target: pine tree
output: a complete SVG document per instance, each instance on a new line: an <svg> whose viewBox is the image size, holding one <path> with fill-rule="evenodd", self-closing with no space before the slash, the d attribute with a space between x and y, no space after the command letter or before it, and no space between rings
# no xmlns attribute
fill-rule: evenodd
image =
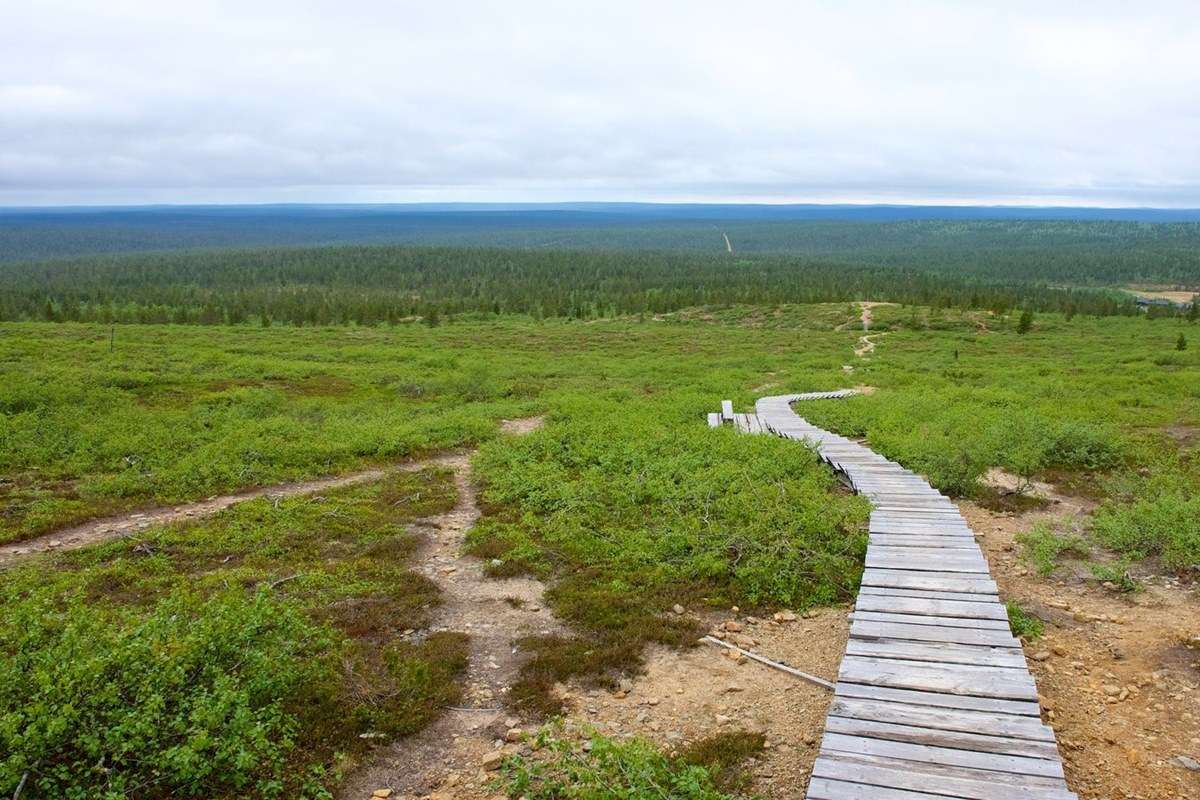
<svg viewBox="0 0 1200 800"><path fill-rule="evenodd" d="M1019 334L1026 334L1033 328L1033 312L1027 309L1021 314L1016 331Z"/></svg>
<svg viewBox="0 0 1200 800"><path fill-rule="evenodd" d="M1182 351L1186 350L1187 346L1187 341L1185 335L1181 332L1178 337L1175 347L1176 351Z"/></svg>

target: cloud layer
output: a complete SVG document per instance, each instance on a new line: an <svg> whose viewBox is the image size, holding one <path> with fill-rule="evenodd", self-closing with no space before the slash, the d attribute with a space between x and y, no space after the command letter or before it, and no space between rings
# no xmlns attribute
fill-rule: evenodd
<svg viewBox="0 0 1200 800"><path fill-rule="evenodd" d="M43 0L6 14L0 30L0 203L492 200L708 200L1064 203L1200 207L1200 13L1194 3L728 2L409 2L152 2Z"/></svg>

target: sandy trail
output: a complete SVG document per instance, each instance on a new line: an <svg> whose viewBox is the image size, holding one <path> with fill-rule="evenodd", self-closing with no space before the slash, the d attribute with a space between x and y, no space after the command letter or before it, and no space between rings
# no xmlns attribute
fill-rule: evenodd
<svg viewBox="0 0 1200 800"><path fill-rule="evenodd" d="M339 798L369 798L376 789L391 789L392 797L427 796L438 790L448 797L491 797L496 793L484 785L491 774L481 773L480 762L504 740L507 731L518 723L505 708L505 698L525 658L512 642L526 635L562 633L564 629L543 604L544 584L529 578L496 579L485 576L481 560L463 554L466 534L481 516L475 487L470 482L469 456L464 454L441 462L453 471L458 495L456 506L445 514L415 523L411 529L422 535L422 545L414 557L414 569L432 579L442 591L442 601L426 633L442 631L466 632L470 642L469 666L463 678L464 696L460 706L446 710L442 717L421 732L376 748L338 790ZM507 422L501 429L518 436L541 425L540 417Z"/></svg>
<svg viewBox="0 0 1200 800"><path fill-rule="evenodd" d="M150 527L210 516L236 504L261 497L284 498L315 493L377 480L392 472L414 472L429 466L452 466L465 456L451 454L438 456L395 466L368 469L329 477L272 485L214 497L191 503L151 508L92 520L18 542L0 545L0 569L21 558L48 552L78 549L98 542L129 536ZM543 422L542 416L514 420L503 420L500 425L502 433L523 434L540 427Z"/></svg>
<svg viewBox="0 0 1200 800"><path fill-rule="evenodd" d="M238 503L262 497L283 498L319 492L376 480L393 471L413 471L444 461L443 457L387 468L375 468L324 478L261 487L186 504L153 508L96 519L18 542L0 545L0 567L23 557L47 552L77 549L99 542L131 535L149 527L209 516Z"/></svg>
<svg viewBox="0 0 1200 800"><path fill-rule="evenodd" d="M870 336L865 335L859 338L858 343L854 351L855 355L860 358L867 356L874 351L875 345Z"/></svg>
<svg viewBox="0 0 1200 800"><path fill-rule="evenodd" d="M874 351L876 345L871 336L867 334L873 321L872 309L876 307L895 305L894 303L878 301L860 301L861 314L860 318L864 335L860 337L854 351L856 357L862 358ZM876 337L884 334L875 334Z"/></svg>

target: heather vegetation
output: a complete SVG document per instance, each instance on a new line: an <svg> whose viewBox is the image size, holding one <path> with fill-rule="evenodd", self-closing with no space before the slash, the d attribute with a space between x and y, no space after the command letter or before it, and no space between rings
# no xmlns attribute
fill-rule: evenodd
<svg viewBox="0 0 1200 800"><path fill-rule="evenodd" d="M364 747L363 735L401 735L419 729L457 697L456 675L465 665L465 636L445 632L414 639L403 632L424 626L440 595L435 584L404 566L416 542L404 523L447 509L456 495L446 472L429 470L395 475L371 485L274 503L263 498L234 507L209 520L154 529L132 541L117 541L7 570L0 587L0 789L10 795L25 775L28 796L122 798L183 797L326 797L338 774Z"/></svg>
<svg viewBox="0 0 1200 800"><path fill-rule="evenodd" d="M493 575L533 574L547 582L546 602L565 624L564 633L517 642L528 660L509 698L515 712L536 718L559 710L553 687L564 678L611 684L639 666L646 643L688 646L699 631L670 608L805 608L852 598L861 569L867 505L844 491L811 452L783 441L706 428L702 416L726 396L745 409L760 395L870 385L875 392L846 401L807 404L802 413L818 424L858 437L958 496L979 496L989 468L1087 493L1101 505L1077 540L1037 530L1022 544L1047 572L1078 547L1110 581L1132 564L1183 572L1200 562L1196 435L1200 427L1200 348L1175 349L1196 325L1177 316L1096 316L1010 307L880 306L873 309L872 354L859 358L860 308L851 302L685 304L681 294L657 314L608 306L604 314L449 313L438 320L263 327L258 321L216 326L19 322L0 324L0 539L17 542L98 515L470 448L484 513L468 542ZM417 635L440 597L436 586L405 566L415 545L406 523L446 509L455 495L446 474L428 470L308 498L244 503L206 521L149 529L137 537L34 560L4 571L0 606L0 791L11 794L22 777L43 796L165 797L324 796L359 752L364 734L392 737L418 730L455 698L467 643L457 634ZM667 781L676 796L718 798L740 787L722 782L720 765L630 744L598 742L589 753L567 746L547 765L513 762L504 774L515 792L558 797L577 776L626 776L629 797ZM544 414L545 427L520 438L498 434L501 419ZM1034 637L1036 621L1012 608L1013 626ZM577 309L602 295L564 292Z"/></svg>

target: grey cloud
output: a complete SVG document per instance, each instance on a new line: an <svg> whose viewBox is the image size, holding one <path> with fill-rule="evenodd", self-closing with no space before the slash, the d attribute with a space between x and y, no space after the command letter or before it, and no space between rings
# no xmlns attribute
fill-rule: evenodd
<svg viewBox="0 0 1200 800"><path fill-rule="evenodd" d="M21 9L0 31L0 203L646 199L807 201L1062 202L1200 206L1200 16L1192 2L1128 4L788 2L443 2L194 2L185 6L133 0L45 0Z"/></svg>

